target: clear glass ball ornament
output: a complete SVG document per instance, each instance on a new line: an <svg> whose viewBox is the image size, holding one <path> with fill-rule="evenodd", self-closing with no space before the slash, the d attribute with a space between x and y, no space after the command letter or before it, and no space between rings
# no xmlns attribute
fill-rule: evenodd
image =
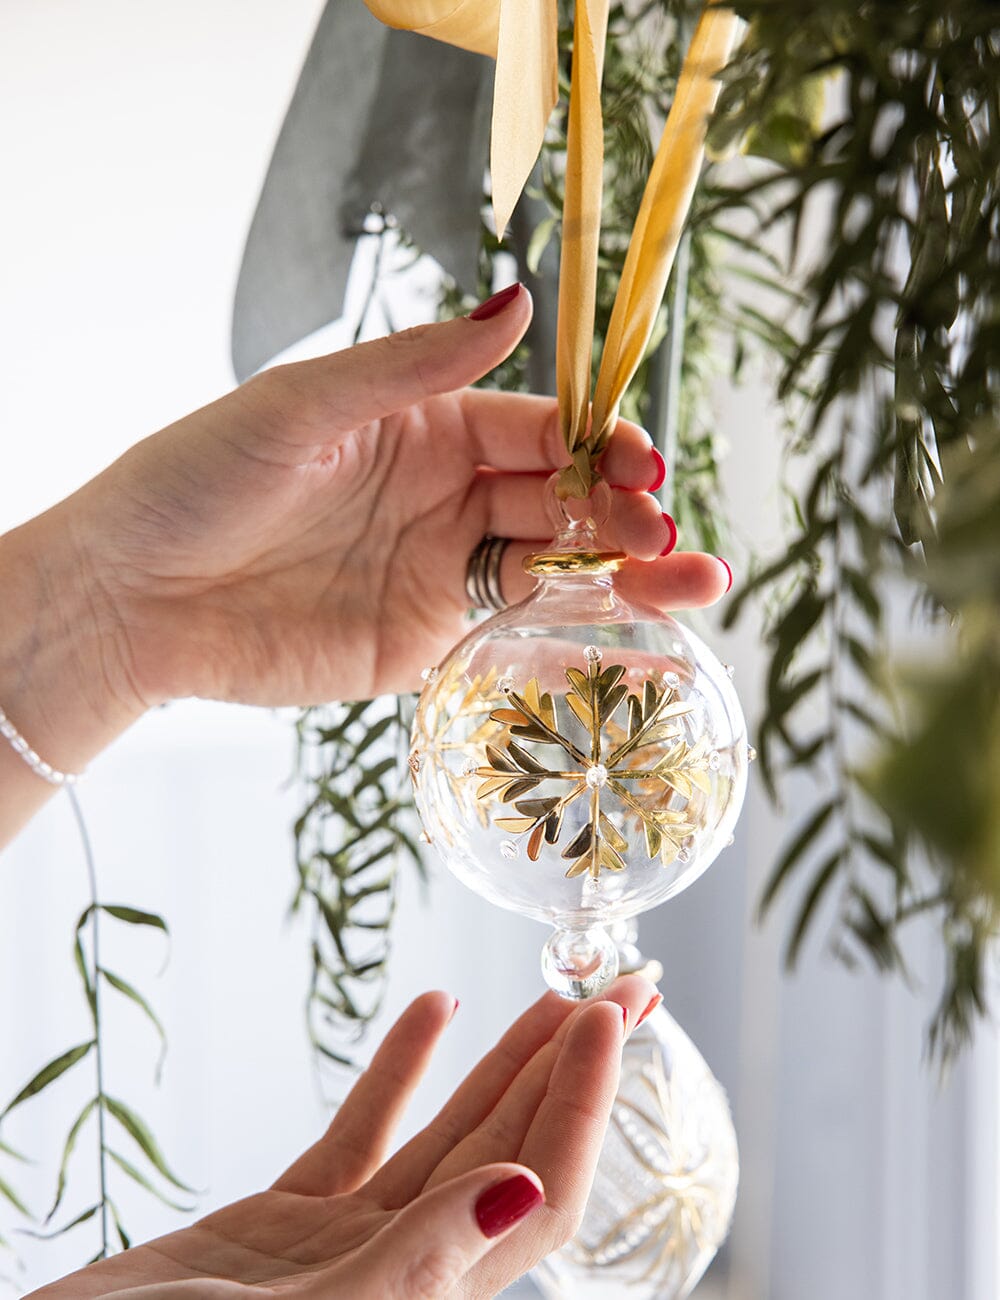
<svg viewBox="0 0 1000 1300"><path fill-rule="evenodd" d="M627 600L614 581L625 556L599 548L598 535L607 515L611 495L603 483L586 502L558 503L550 483L550 502L562 525L550 549L525 563L539 581L530 597L481 623L428 675L416 711L409 762L419 811L429 840L449 868L473 890L495 903L556 927L543 952L542 967L548 985L566 997L588 998L611 982L618 970L617 949L603 928L653 907L687 887L712 863L731 835L743 801L748 758L745 719L723 665L700 639L670 616Z"/></svg>
<svg viewBox="0 0 1000 1300"><path fill-rule="evenodd" d="M583 1222L573 1240L541 1262L531 1274L543 1295L555 1300L682 1300L694 1289L728 1233L735 1205L739 1173L737 1141L725 1092L689 1038L661 1005L632 1033L624 1048L621 1079Z"/></svg>

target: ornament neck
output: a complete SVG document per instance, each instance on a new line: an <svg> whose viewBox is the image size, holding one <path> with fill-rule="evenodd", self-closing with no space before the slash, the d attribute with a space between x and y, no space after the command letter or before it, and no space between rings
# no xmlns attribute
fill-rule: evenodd
<svg viewBox="0 0 1000 1300"><path fill-rule="evenodd" d="M545 551L529 555L524 562L525 571L537 577L582 575L591 576L614 573L628 557L623 552L601 549L599 535L609 516L611 500L610 490L605 482L598 482L586 498L561 498L558 493L558 473L551 476L546 486L546 506L555 531L553 542Z"/></svg>

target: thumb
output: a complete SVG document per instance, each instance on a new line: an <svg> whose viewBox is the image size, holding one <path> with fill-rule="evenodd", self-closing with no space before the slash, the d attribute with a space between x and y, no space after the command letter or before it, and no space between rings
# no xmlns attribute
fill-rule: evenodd
<svg viewBox="0 0 1000 1300"><path fill-rule="evenodd" d="M438 1186L411 1202L352 1259L352 1295L370 1300L435 1300L452 1292L470 1268L496 1244L544 1202L544 1190L535 1173L516 1164L494 1164L471 1171ZM526 1251L524 1269L534 1263L534 1256Z"/></svg>
<svg viewBox="0 0 1000 1300"><path fill-rule="evenodd" d="M321 443L329 446L366 423L382 419L428 398L461 389L483 377L509 355L525 333L532 315L531 295L523 285L514 284L496 294L467 315L440 323L421 325L317 359L275 367L251 379L244 389L266 399L263 408L271 414L272 432L279 430L283 441L301 445Z"/></svg>

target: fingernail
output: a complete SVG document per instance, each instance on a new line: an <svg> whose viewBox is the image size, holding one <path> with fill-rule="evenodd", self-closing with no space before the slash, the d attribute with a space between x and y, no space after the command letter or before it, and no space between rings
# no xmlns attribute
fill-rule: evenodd
<svg viewBox="0 0 1000 1300"><path fill-rule="evenodd" d="M657 993L650 1001L639 1017L636 1024L637 1029L653 1011L662 1003L663 999L661 994Z"/></svg>
<svg viewBox="0 0 1000 1300"><path fill-rule="evenodd" d="M519 1221L544 1201L544 1195L535 1182L522 1174L517 1174L494 1185L481 1194L475 1203L475 1215L481 1231L488 1239L497 1236Z"/></svg>
<svg viewBox="0 0 1000 1300"><path fill-rule="evenodd" d="M667 544L661 552L661 556L665 556L670 554L676 546L678 536L676 523L670 515L661 511L663 520L668 529L669 535Z"/></svg>
<svg viewBox="0 0 1000 1300"><path fill-rule="evenodd" d="M627 1035L628 1029L628 1017L629 1015L627 1007L622 1006L623 1018L623 1033Z"/></svg>
<svg viewBox="0 0 1000 1300"><path fill-rule="evenodd" d="M480 304L468 314L468 319L478 321L488 319L501 313L519 294L521 287L520 283L516 283L498 292Z"/></svg>
<svg viewBox="0 0 1000 1300"><path fill-rule="evenodd" d="M660 452L654 446L651 450L651 454L654 460L655 470L655 478L647 490L650 492L655 492L663 485L666 475L666 463L664 458Z"/></svg>
<svg viewBox="0 0 1000 1300"><path fill-rule="evenodd" d="M454 1017L460 1005L460 1002L458 998L454 998L454 1003L449 1019L447 1023L450 1024Z"/></svg>
<svg viewBox="0 0 1000 1300"><path fill-rule="evenodd" d="M728 584L726 590L726 594L732 589L733 583L733 574L732 569L728 562L723 557L716 557L718 560L724 567L728 576Z"/></svg>

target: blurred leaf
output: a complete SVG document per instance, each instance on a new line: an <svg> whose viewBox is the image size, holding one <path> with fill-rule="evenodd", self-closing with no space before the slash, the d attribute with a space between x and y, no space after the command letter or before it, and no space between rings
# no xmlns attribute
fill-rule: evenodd
<svg viewBox="0 0 1000 1300"><path fill-rule="evenodd" d="M101 1211L102 1205L98 1203L79 1213L76 1217L66 1224L50 1232L40 1232L35 1230L21 1229L24 1235L40 1240L53 1240L66 1234L75 1228L93 1219Z"/></svg>
<svg viewBox="0 0 1000 1300"><path fill-rule="evenodd" d="M167 934L169 933L168 927L164 919L159 915L128 906L100 904L100 910L121 921L131 925L151 927L158 929Z"/></svg>
<svg viewBox="0 0 1000 1300"><path fill-rule="evenodd" d="M138 1006L157 1033L160 1041L160 1051L156 1068L157 1079L159 1079L167 1049L166 1032L162 1023L145 997L126 981L106 968L100 966L99 973L113 988Z"/></svg>
<svg viewBox="0 0 1000 1300"><path fill-rule="evenodd" d="M45 1219L46 1224L52 1220L60 1207L65 1190L69 1163L81 1130L89 1117L94 1111L97 1105L97 1098L92 1098L85 1105L73 1123L65 1141L57 1178L57 1186L53 1204Z"/></svg>
<svg viewBox="0 0 1000 1300"><path fill-rule="evenodd" d="M103 1103L108 1112L116 1119L133 1139L150 1162L167 1181L180 1190L194 1194L194 1189L182 1182L169 1168L153 1136L145 1122L121 1101L105 1095Z"/></svg>
<svg viewBox="0 0 1000 1300"><path fill-rule="evenodd" d="M108 1156L127 1176L169 1208L185 1213L190 1213L194 1207L180 1204L171 1200L129 1161L114 1150L109 1148ZM117 1225L117 1214L115 1220Z"/></svg>
<svg viewBox="0 0 1000 1300"><path fill-rule="evenodd" d="M0 1197L6 1200L17 1210L26 1217L31 1218L31 1214L15 1190L2 1178L0 1178Z"/></svg>
<svg viewBox="0 0 1000 1300"><path fill-rule="evenodd" d="M89 1054L96 1044L92 1039L61 1054L37 1072L0 1114L1 1120L18 1106L47 1087Z"/></svg>

